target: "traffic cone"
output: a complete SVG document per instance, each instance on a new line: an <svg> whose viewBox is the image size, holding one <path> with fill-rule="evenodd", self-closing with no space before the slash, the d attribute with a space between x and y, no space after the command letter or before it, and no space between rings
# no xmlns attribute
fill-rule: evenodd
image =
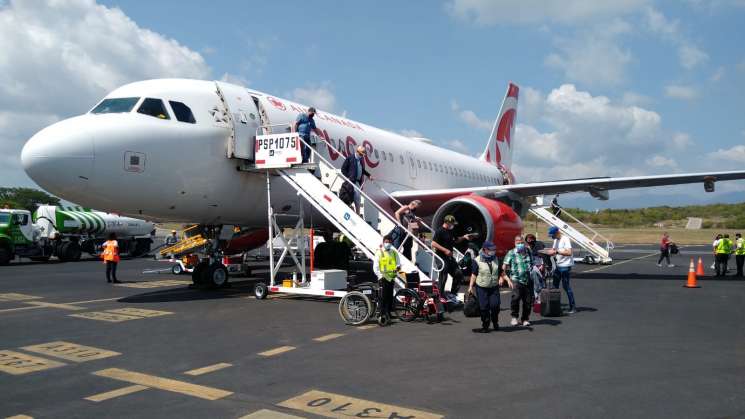
<svg viewBox="0 0 745 419"><path fill-rule="evenodd" d="M684 287L689 288L699 288L701 287L697 285L696 275L694 267L694 260L695 259L691 258L688 275L687 282L684 286Z"/></svg>
<svg viewBox="0 0 745 419"><path fill-rule="evenodd" d="M696 276L705 276L705 271L701 256L699 258L696 270Z"/></svg>

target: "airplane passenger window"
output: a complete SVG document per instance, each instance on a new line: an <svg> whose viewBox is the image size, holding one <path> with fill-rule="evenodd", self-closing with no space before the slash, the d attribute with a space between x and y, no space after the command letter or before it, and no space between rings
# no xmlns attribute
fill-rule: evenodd
<svg viewBox="0 0 745 419"><path fill-rule="evenodd" d="M91 111L92 114L119 113L126 113L130 112L139 99L135 97L129 97L127 98L113 98L105 99L92 110Z"/></svg>
<svg viewBox="0 0 745 419"><path fill-rule="evenodd" d="M192 123L193 125L196 121L191 110L188 106L181 102L173 101L169 101L169 102L177 120L181 122Z"/></svg>
<svg viewBox="0 0 745 419"><path fill-rule="evenodd" d="M146 98L142 103L139 108L137 112L143 114L152 116L161 119L170 119L162 101L163 100L151 98Z"/></svg>
<svg viewBox="0 0 745 419"><path fill-rule="evenodd" d="M374 150L374 154L376 159L379 159L379 154L378 150Z"/></svg>
<svg viewBox="0 0 745 419"><path fill-rule="evenodd" d="M393 155L390 151L388 154L390 162L391 161L392 163L394 160Z"/></svg>
<svg viewBox="0 0 745 419"><path fill-rule="evenodd" d="M417 164L418 168L421 168L421 161L417 159Z"/></svg>
<svg viewBox="0 0 745 419"><path fill-rule="evenodd" d="M386 152L382 152L382 156L384 161L388 160L387 159L386 156Z"/></svg>
<svg viewBox="0 0 745 419"><path fill-rule="evenodd" d="M402 155L398 156L400 157L400 162L403 166L405 164L404 161L404 159Z"/></svg>

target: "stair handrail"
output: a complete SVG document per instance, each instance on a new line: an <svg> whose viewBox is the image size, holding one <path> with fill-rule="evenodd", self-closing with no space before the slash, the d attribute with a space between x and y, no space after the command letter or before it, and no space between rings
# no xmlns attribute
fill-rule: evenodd
<svg viewBox="0 0 745 419"><path fill-rule="evenodd" d="M605 248L608 252L615 247L612 241L595 230L575 217L564 208L562 206L560 214L568 216L572 221L580 225L589 231L594 236L590 239L594 244L596 238L599 237L605 242ZM543 209L551 208L549 206L541 205L536 207ZM554 214L555 217L561 219L560 217Z"/></svg>

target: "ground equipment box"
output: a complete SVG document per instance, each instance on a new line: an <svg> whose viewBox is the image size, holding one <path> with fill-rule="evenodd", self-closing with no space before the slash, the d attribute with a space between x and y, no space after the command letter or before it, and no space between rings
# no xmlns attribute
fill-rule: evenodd
<svg viewBox="0 0 745 419"><path fill-rule="evenodd" d="M347 272L343 270L319 270L311 272L310 288L320 290L343 290L347 288Z"/></svg>

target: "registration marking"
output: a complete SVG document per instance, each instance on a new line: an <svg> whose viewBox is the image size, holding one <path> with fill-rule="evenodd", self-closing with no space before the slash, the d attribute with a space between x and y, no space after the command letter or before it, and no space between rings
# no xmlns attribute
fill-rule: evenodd
<svg viewBox="0 0 745 419"><path fill-rule="evenodd" d="M67 364L60 362L46 359L8 350L0 351L0 371L13 375L20 375L49 369L63 366Z"/></svg>
<svg viewBox="0 0 745 419"><path fill-rule="evenodd" d="M83 307L67 304L60 304L47 302L37 301L26 301L23 303L35 306L49 308L54 308L73 311L83 310L85 308Z"/></svg>
<svg viewBox="0 0 745 419"><path fill-rule="evenodd" d="M144 289L149 288L155 288L172 286L192 284L192 281L180 280L161 280L157 281L137 282L116 284L115 286L119 287L136 288Z"/></svg>
<svg viewBox="0 0 745 419"><path fill-rule="evenodd" d="M110 378L130 383L177 393L208 400L219 400L234 393L219 389L156 376L117 368L111 368L94 372L93 374L98 376Z"/></svg>
<svg viewBox="0 0 745 419"><path fill-rule="evenodd" d="M59 358L78 363L106 358L121 355L121 353L73 343L61 341L56 341L47 343L22 347L21 349L28 351Z"/></svg>
<svg viewBox="0 0 745 419"><path fill-rule="evenodd" d="M43 297L17 293L0 293L0 301L23 301L35 299L40 299Z"/></svg>
<svg viewBox="0 0 745 419"><path fill-rule="evenodd" d="M275 411L267 409L262 409L247 415L241 417L238 419L304 419L301 417L297 416Z"/></svg>
<svg viewBox="0 0 745 419"><path fill-rule="evenodd" d="M88 312L84 313L71 314L68 316L102 321L113 322L120 322L132 320L142 319L142 317L126 315L104 312Z"/></svg>
<svg viewBox="0 0 745 419"><path fill-rule="evenodd" d="M106 310L104 312L130 316L147 317L154 317L166 315L173 314L172 312L155 310L145 309L130 307L125 307L125 308Z"/></svg>
<svg viewBox="0 0 745 419"><path fill-rule="evenodd" d="M146 386L140 385L132 385L107 392L94 395L83 398L86 400L94 402L99 402L122 396L134 393L145 390L151 388Z"/></svg>
<svg viewBox="0 0 745 419"><path fill-rule="evenodd" d="M344 334L342 333L333 333L327 335L321 336L313 339L314 341L319 342L324 342L344 336Z"/></svg>
<svg viewBox="0 0 745 419"><path fill-rule="evenodd" d="M262 352L261 352L257 354L261 356L268 357L275 356L283 353L291 351L296 349L296 347L290 346L282 346L280 347L279 347Z"/></svg>
<svg viewBox="0 0 745 419"><path fill-rule="evenodd" d="M197 376L209 373L233 366L229 363L219 363L213 365L191 370L184 372L185 375Z"/></svg>
<svg viewBox="0 0 745 419"><path fill-rule="evenodd" d="M394 419L430 419L443 418L442 415L366 400L316 390L312 390L278 404L280 406L330 418L367 417Z"/></svg>

